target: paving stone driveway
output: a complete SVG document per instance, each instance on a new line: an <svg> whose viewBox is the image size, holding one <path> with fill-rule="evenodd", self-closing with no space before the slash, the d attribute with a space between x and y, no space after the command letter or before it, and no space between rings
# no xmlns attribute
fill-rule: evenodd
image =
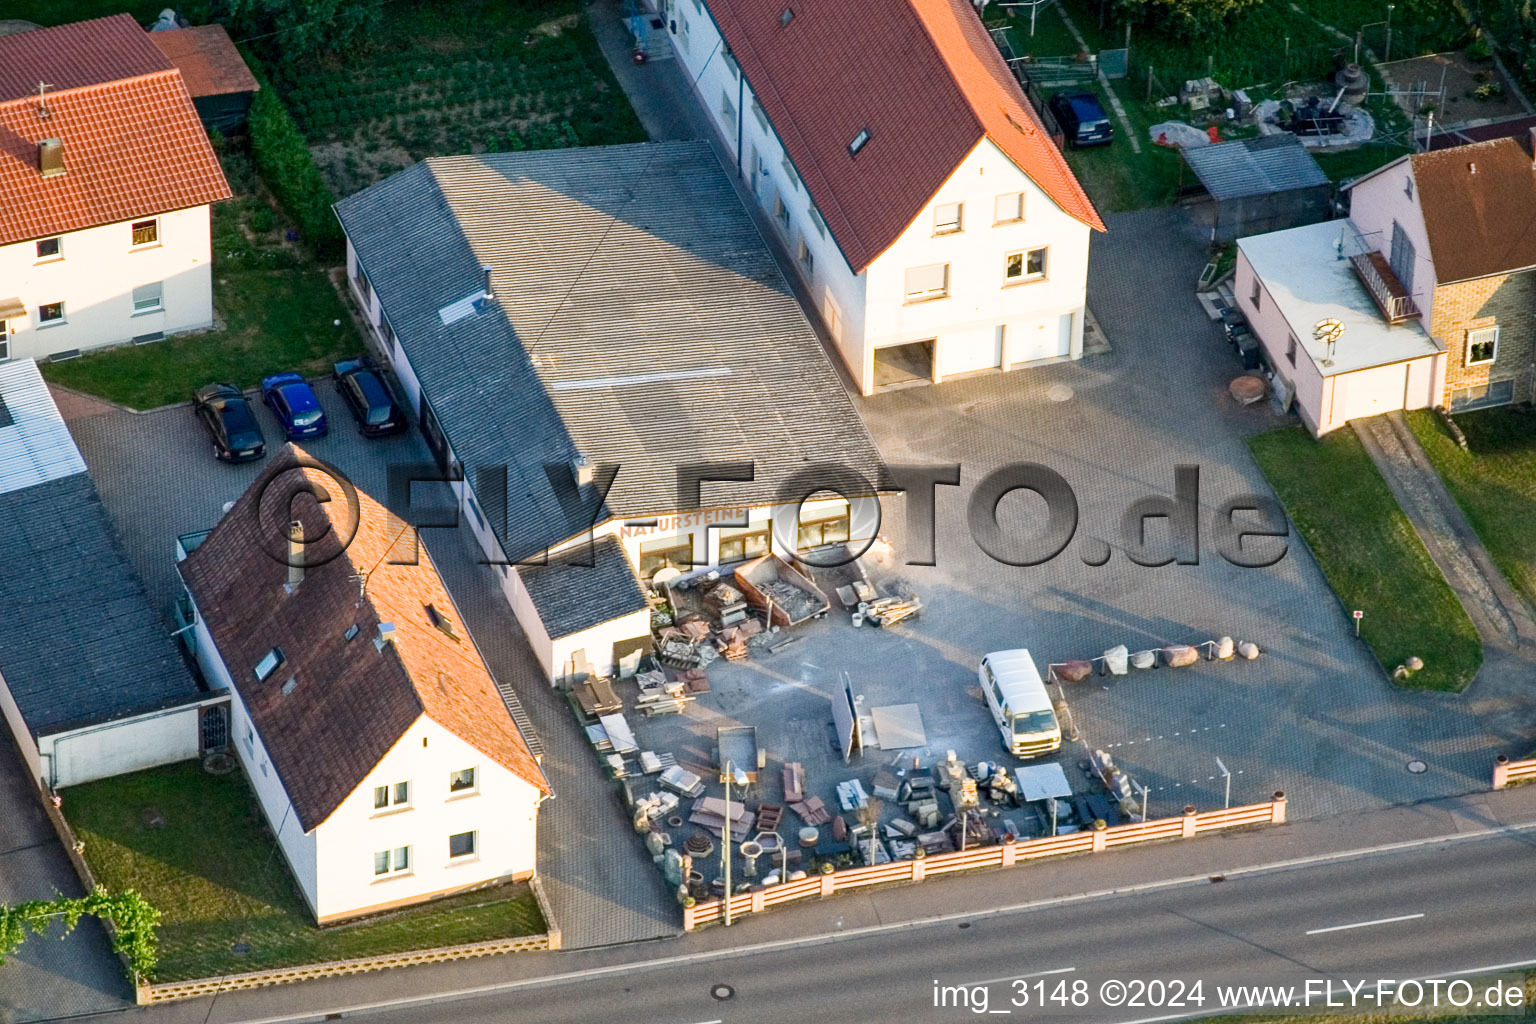
<svg viewBox="0 0 1536 1024"><path fill-rule="evenodd" d="M1235 803L1287 791L1294 816L1312 817L1486 789L1494 754L1530 748L1536 705L1530 679L1481 679L1463 696L1416 694L1394 690L1352 635L1349 623L1298 536L1290 538L1288 556L1270 569L1238 569L1217 555L1203 521L1200 565L1147 568L1131 563L1119 547L1121 514L1136 497L1172 493L1175 465L1199 465L1202 515L1243 491L1271 494L1242 438L1283 423L1265 405L1241 410L1224 393L1239 366L1192 295L1204 258L1203 242L1174 209L1119 215L1093 241L1089 301L1114 350L1108 355L1016 373L990 375L874 396L860 406L883 452L891 462L961 462L962 486L938 488L938 566L904 570L930 603L913 636L953 653L955 679L974 685L974 657L998 647L1029 646L1041 662L1094 656L1117 643L1145 646L1225 635L1256 640L1267 652L1259 661L1089 680L1066 691L1085 741L1108 750L1151 788L1152 812L1173 812L1187 803L1219 808L1224 795L1216 757L1232 770ZM970 541L963 516L970 491L989 470L1012 461L1040 462L1066 477L1081 507L1078 534L1067 550L1046 565L1018 568L993 563ZM998 506L1003 526L1026 534L1044 503L1015 494ZM1083 564L1084 537L1103 538L1114 549L1108 564L1096 568ZM1406 771L1414 758L1428 763L1422 775ZM899 512L888 524L898 538L904 529Z"/></svg>
<svg viewBox="0 0 1536 1024"><path fill-rule="evenodd" d="M478 552L467 526L456 530L424 530L421 534L498 682L518 694L545 747L544 766L557 796L541 812L539 865L567 946L577 947L656 938L680 931L680 915L642 851L565 704L550 689L491 575L495 570L475 563ZM168 621L180 586L174 567L174 542L177 535L207 529L260 471L260 463L234 467L217 463L189 407L175 407L140 415L59 392L60 405L129 554L150 595ZM348 412L326 383L315 387L333 425L330 436L306 446L313 455L341 468L357 486L387 505L387 466L392 463L431 463L429 452L416 434L369 442L357 436ZM394 509L410 522L433 521L431 489L415 486L410 510ZM259 410L270 444L279 436L266 410Z"/></svg>

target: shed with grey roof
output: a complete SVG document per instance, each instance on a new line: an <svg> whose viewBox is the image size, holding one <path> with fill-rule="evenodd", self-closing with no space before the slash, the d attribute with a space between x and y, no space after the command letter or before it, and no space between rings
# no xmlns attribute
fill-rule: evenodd
<svg viewBox="0 0 1536 1024"><path fill-rule="evenodd" d="M1301 141L1289 132L1182 150L1184 158L1213 202L1212 242L1227 243L1242 237L1328 220L1333 190L1328 178Z"/></svg>

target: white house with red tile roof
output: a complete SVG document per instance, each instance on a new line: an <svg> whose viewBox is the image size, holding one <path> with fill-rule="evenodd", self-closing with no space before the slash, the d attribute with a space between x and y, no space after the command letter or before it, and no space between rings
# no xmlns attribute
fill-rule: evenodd
<svg viewBox="0 0 1536 1024"><path fill-rule="evenodd" d="M47 358L130 341L149 341L213 325L209 204L230 197L230 190L179 71L127 14L0 37L0 249L0 358Z"/></svg>
<svg viewBox="0 0 1536 1024"><path fill-rule="evenodd" d="M1037 117L967 0L878 0L852 5L813 0L660 0L675 51L748 188L771 216L860 391L1081 355L1090 231L1104 229L1100 217Z"/></svg>

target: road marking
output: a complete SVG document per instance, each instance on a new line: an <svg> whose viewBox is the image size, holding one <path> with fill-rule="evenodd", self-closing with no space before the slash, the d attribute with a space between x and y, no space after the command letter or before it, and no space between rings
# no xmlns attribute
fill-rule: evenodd
<svg viewBox="0 0 1536 1024"><path fill-rule="evenodd" d="M1072 973L1076 971L1076 967L1067 967L1063 968L1046 970L1025 974L1021 974L970 982L962 983L962 987L984 986L998 983L1015 981L1038 977Z"/></svg>
<svg viewBox="0 0 1536 1024"><path fill-rule="evenodd" d="M302 1021L319 1021L335 1015L347 1016L484 997L518 990L571 984L619 974L658 970L695 963L735 959L818 943L830 943L951 924L963 920L980 920L1157 890L1210 885L1210 872L995 907L982 911L962 911L847 930L768 941L721 950L708 950L527 978L459 988L436 993L330 1007L268 1017L232 1017L224 1024L291 1024ZM1218 871L1229 880L1379 856L1423 848L1517 835L1536 830L1536 820L1462 833L1452 833ZM1536 959L1485 967L1439 972L1424 977L1438 977L1450 974L1480 974L1536 966ZM1124 1024L1158 1024L1163 1021L1190 1019L1231 1011L1218 1008L1206 1013L1185 1013L1120 1022Z"/></svg>
<svg viewBox="0 0 1536 1024"><path fill-rule="evenodd" d="M1400 916L1308 930L1305 934L1314 935L1400 922L1419 919L1425 917L1424 912Z"/></svg>

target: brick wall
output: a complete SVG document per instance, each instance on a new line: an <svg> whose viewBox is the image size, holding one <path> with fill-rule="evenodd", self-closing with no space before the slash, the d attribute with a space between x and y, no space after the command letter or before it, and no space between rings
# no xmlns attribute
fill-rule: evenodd
<svg viewBox="0 0 1536 1024"><path fill-rule="evenodd" d="M1514 402L1536 402L1536 271L1525 271L1438 287L1435 291L1429 332L1444 341L1448 350L1444 403L1448 405L1457 389L1514 380ZM1492 326L1500 327L1496 358L1493 363L1466 366L1467 331Z"/></svg>

